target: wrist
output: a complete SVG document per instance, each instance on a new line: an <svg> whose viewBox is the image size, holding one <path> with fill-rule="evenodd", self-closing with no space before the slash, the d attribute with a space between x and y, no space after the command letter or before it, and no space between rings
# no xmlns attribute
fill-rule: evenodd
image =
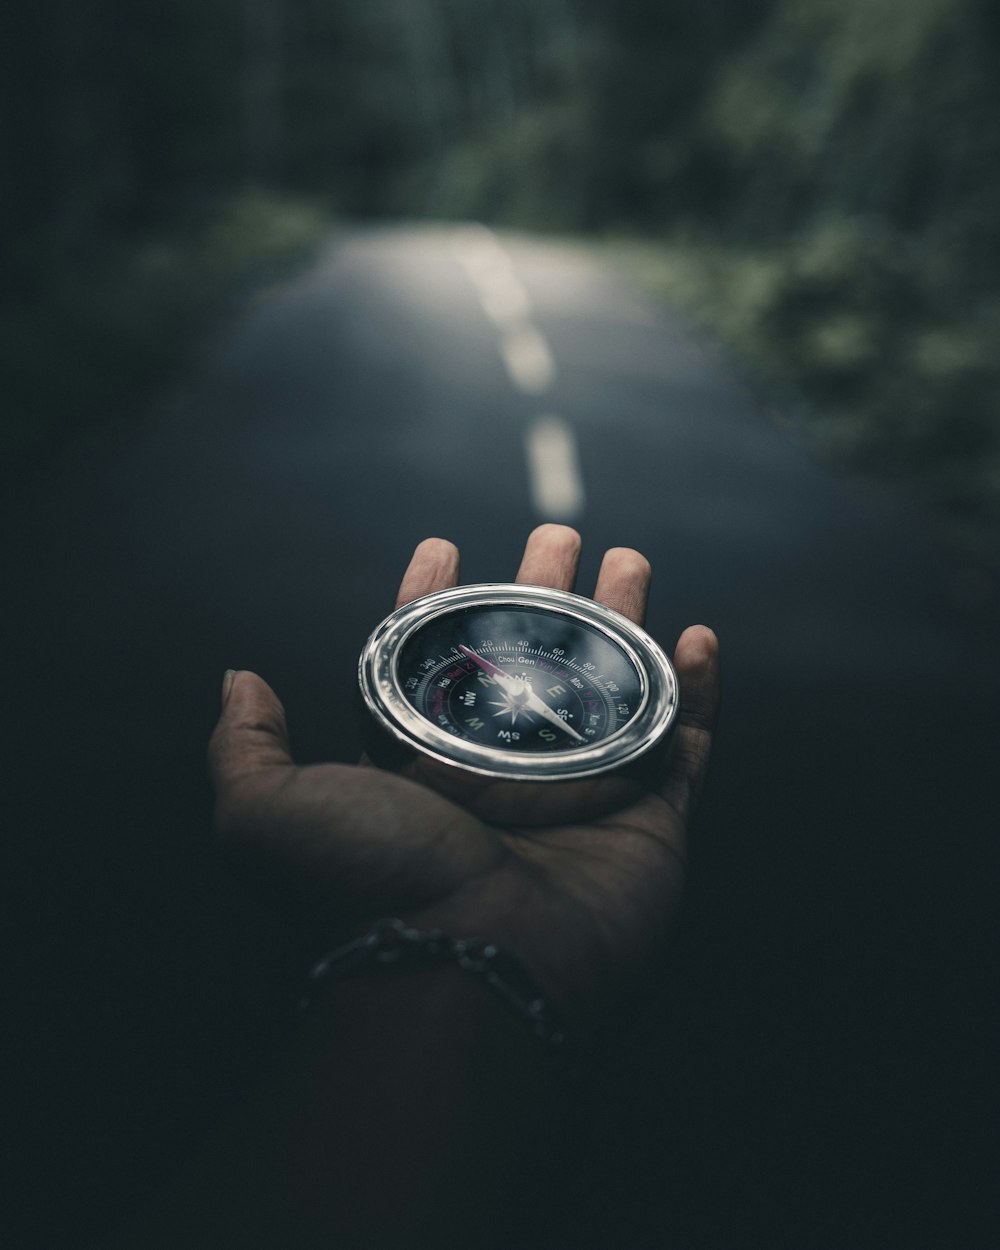
<svg viewBox="0 0 1000 1250"><path fill-rule="evenodd" d="M622 970L616 965L602 936L600 923L590 911L562 893L548 888L544 874L494 873L486 885L474 880L447 899L423 910L403 913L405 921L419 929L441 929L450 934L486 938L515 955L573 1039L574 1050L588 1038L599 1021L607 1016L610 999L614 999Z"/></svg>
<svg viewBox="0 0 1000 1250"><path fill-rule="evenodd" d="M566 1027L557 1011L522 961L513 952L488 939L452 936L438 929L421 930L393 917L376 922L368 932L331 951L313 966L300 1008L307 1009L318 994L344 979L359 977L383 977L434 966L454 969L475 980L517 1018L535 1040L547 1050L559 1051L567 1041Z"/></svg>

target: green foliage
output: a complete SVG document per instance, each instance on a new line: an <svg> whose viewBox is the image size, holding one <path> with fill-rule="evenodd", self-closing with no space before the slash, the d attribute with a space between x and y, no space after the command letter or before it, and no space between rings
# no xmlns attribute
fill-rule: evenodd
<svg viewBox="0 0 1000 1250"><path fill-rule="evenodd" d="M718 212L729 225L759 237L775 237L830 213L869 215L905 233L930 231L947 250L948 263L969 266L987 232L993 234L1000 202L1000 182L995 171L1000 150L1000 89L994 69L996 43L975 0L843 0L784 0L754 41L723 63L704 101L697 139L712 147L727 173L730 196Z"/></svg>
<svg viewBox="0 0 1000 1250"><path fill-rule="evenodd" d="M701 225L708 246L696 249L687 280L705 317L750 366L795 405L803 431L819 449L870 471L905 481L955 522L977 528L984 552L1000 533L1000 417L994 401L1000 377L995 345L1000 327L1000 83L995 72L998 26L977 0L780 0L751 40L721 61L704 94L693 140L711 150L726 187Z"/></svg>
<svg viewBox="0 0 1000 1250"><path fill-rule="evenodd" d="M1000 524L1000 447L994 398L1000 388L1000 360L995 349L1000 333L1000 298L980 302L962 318L942 313L918 246L869 221L839 219L774 245L740 245L698 235L663 242L614 240L612 254L655 295L682 306L723 344L775 413L817 454L904 485L939 513L954 536L976 557L993 563Z"/></svg>

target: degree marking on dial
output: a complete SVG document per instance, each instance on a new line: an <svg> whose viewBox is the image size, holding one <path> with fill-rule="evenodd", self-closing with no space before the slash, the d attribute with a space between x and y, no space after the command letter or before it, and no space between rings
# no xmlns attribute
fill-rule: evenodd
<svg viewBox="0 0 1000 1250"><path fill-rule="evenodd" d="M490 661L486 660L471 649L461 644L458 649L464 655L482 668L486 672L495 677L505 677L508 675Z"/></svg>

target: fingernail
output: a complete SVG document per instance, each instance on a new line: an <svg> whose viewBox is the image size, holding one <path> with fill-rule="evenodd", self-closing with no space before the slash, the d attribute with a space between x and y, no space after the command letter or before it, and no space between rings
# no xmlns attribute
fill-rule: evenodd
<svg viewBox="0 0 1000 1250"><path fill-rule="evenodd" d="M231 669L227 669L223 676L221 697L222 699L222 705L224 708L229 696L235 675L236 670Z"/></svg>

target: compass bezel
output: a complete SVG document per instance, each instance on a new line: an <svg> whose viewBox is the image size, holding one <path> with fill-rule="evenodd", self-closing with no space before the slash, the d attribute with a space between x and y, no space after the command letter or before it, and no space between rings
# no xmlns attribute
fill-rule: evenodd
<svg viewBox="0 0 1000 1250"><path fill-rule="evenodd" d="M592 777L627 767L665 741L676 721L679 704L679 685L675 671L664 651L645 630L621 614L582 596L545 587L502 583L480 583L447 589L416 599L392 613L376 627L361 652L358 671L360 689L367 711L397 745L479 776L521 781L567 781ZM586 746L535 754L513 752L463 739L432 723L405 696L398 669L399 658L410 637L442 616L472 608L491 610L520 607L567 617L599 633L626 656L638 674L641 692L639 706L627 723L603 739Z"/></svg>

